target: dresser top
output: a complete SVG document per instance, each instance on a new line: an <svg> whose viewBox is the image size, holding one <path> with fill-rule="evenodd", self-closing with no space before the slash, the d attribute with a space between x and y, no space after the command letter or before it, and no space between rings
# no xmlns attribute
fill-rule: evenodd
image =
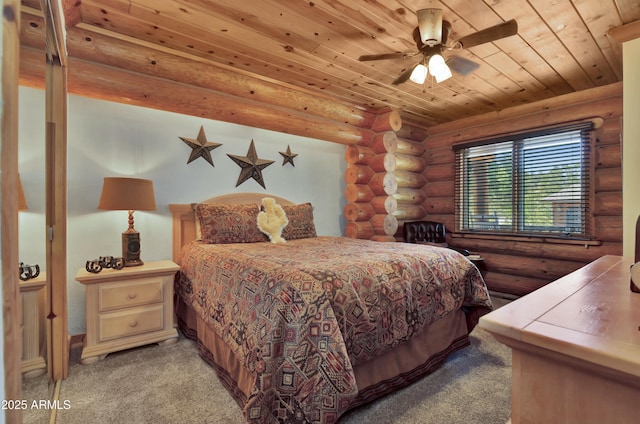
<svg viewBox="0 0 640 424"><path fill-rule="evenodd" d="M640 377L640 294L630 291L630 266L634 263L631 258L607 255L574 272L504 306L480 318L479 326L508 343L509 339L564 354Z"/></svg>

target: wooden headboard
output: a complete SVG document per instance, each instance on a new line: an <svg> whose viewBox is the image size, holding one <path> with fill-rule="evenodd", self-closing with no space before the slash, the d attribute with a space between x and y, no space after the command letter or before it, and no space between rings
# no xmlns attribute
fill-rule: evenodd
<svg viewBox="0 0 640 424"><path fill-rule="evenodd" d="M169 209L172 214L172 256L174 262L179 263L182 247L186 244L196 239L196 231L195 216L192 204L169 204ZM233 193L207 199L198 203L221 204L235 204L256 203L259 207L263 198L268 197L274 198L276 202L282 205L294 205L295 203L281 197L263 193Z"/></svg>

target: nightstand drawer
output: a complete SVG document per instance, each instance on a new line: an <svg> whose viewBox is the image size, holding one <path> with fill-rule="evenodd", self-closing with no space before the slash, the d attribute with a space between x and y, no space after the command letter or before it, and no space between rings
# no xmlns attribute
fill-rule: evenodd
<svg viewBox="0 0 640 424"><path fill-rule="evenodd" d="M99 315L99 331L98 341L101 342L117 338L130 336L163 329L164 310L162 304L154 306L106 314Z"/></svg>
<svg viewBox="0 0 640 424"><path fill-rule="evenodd" d="M98 292L99 312L107 311L122 308L159 303L163 301L163 277L151 277L99 286Z"/></svg>

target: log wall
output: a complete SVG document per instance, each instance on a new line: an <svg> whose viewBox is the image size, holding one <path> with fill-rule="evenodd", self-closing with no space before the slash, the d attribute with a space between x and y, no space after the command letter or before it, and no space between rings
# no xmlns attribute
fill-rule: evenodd
<svg viewBox="0 0 640 424"><path fill-rule="evenodd" d="M526 294L606 254L622 255L622 187L621 152L622 84L611 85L488 114L439 125L429 129L430 137L425 141L426 151L422 157L426 165L423 176L426 181L423 189L425 214L424 219L446 223L449 245L467 249L482 256L486 283L491 290L518 295ZM595 240L588 243L567 242L551 239L456 234L454 187L454 155L452 145L459 142L518 132L536 127L594 118L600 125L595 132L595 150L592 157L593 168L592 181L594 189L593 216Z"/></svg>
<svg viewBox="0 0 640 424"><path fill-rule="evenodd" d="M427 134L426 130L407 123L403 123L398 112L382 110L372 127L373 135L370 143L349 146L345 153L347 168L345 172L346 187L345 192L347 203L344 208L344 215L347 222L345 232L346 237L369 239L380 241L395 241L404 221L421 219L425 214L423 204L424 198L422 189L426 182L423 172L425 165L423 155L425 150L423 141Z"/></svg>

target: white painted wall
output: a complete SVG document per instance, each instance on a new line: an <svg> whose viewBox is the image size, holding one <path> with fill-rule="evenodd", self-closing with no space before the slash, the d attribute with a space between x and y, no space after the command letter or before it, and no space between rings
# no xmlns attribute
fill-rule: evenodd
<svg viewBox="0 0 640 424"><path fill-rule="evenodd" d="M328 142L194 117L74 96L70 96L68 128L68 308L70 334L85 333L85 317L84 286L74 280L77 270L84 267L86 261L102 255L121 256L121 234L127 227L127 211L97 211L104 176L131 176L153 180L157 206L156 212L135 212L135 227L141 234L141 258L145 261L171 259L171 219L167 204L194 202L218 195L236 192L262 192L282 196L298 203L309 201L313 204L316 227L319 235L343 235L345 222L342 213L345 202L344 197L345 146ZM37 263L44 269L45 256L44 181L44 91L20 87L20 173L30 210L20 213L20 260L28 264ZM226 154L245 155L253 138L259 158L277 161L263 170L266 191L253 178L235 188L240 169ZM212 152L215 168L201 158L186 164L191 150L179 137L196 138L202 124L209 141L224 144ZM288 144L297 155L294 166L282 166L282 156L277 152L286 151Z"/></svg>
<svg viewBox="0 0 640 424"><path fill-rule="evenodd" d="M623 43L623 69L624 83L623 106L624 117L623 124L623 168L623 256L634 257L635 245L635 233L636 221L640 213L640 77L640 38Z"/></svg>

